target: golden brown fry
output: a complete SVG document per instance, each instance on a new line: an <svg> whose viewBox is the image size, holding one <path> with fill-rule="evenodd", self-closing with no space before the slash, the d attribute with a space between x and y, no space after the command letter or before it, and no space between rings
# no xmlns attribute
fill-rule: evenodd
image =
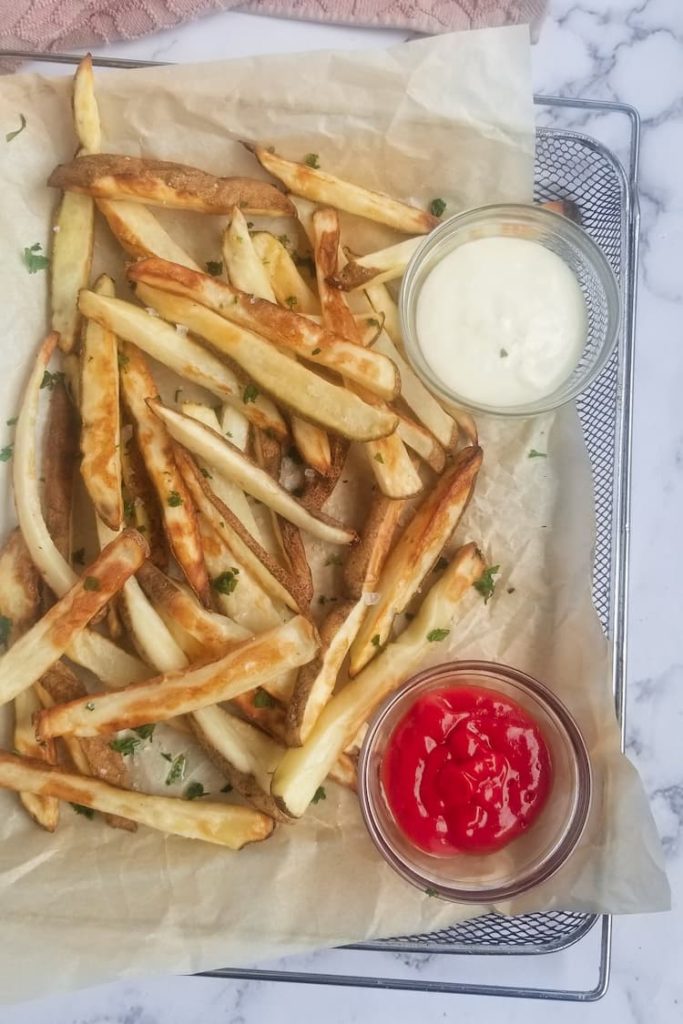
<svg viewBox="0 0 683 1024"><path fill-rule="evenodd" d="M324 171L290 161L270 152L265 147L248 145L263 167L284 183L288 190L307 199L361 216L409 234L426 234L439 224L439 220L431 214L394 199L383 193L377 192L345 181Z"/></svg>
<svg viewBox="0 0 683 1024"><path fill-rule="evenodd" d="M353 316L342 292L328 284L328 279L335 274L338 264L340 232L338 215L335 210L324 209L315 211L313 218L314 253L319 292L324 322L327 328L343 336L360 348L360 336ZM380 488L387 496L398 499L412 496L422 491L422 483L398 431L387 437L369 442L364 449L370 466ZM348 386L363 399L378 409L385 408L380 400L355 384L347 382Z"/></svg>
<svg viewBox="0 0 683 1024"><path fill-rule="evenodd" d="M63 740L74 767L81 774L101 779L121 788L130 788L130 780L123 755L111 748L109 737L82 738L67 736ZM65 703L83 696L86 692L85 687L75 674L63 662L58 661L41 678L36 687L43 708ZM105 821L112 827L135 831L137 827L134 821L118 816L104 813Z"/></svg>
<svg viewBox="0 0 683 1024"><path fill-rule="evenodd" d="M317 475L312 479L306 479L302 499L302 504L313 511L320 511L332 493L343 471L349 448L349 440L334 435L331 439L331 468L329 473L324 477Z"/></svg>
<svg viewBox="0 0 683 1024"><path fill-rule="evenodd" d="M164 406L158 401L148 403L156 414L163 419L173 437L237 483L241 488L293 523L319 539L334 544L351 544L356 538L355 531L320 513L311 513L256 464L224 438L209 428Z"/></svg>
<svg viewBox="0 0 683 1024"><path fill-rule="evenodd" d="M79 139L80 145L86 152L97 153L101 148L101 128L98 108L94 88L94 79L92 59L91 54L86 54L79 64L74 77L73 98L73 111L75 128Z"/></svg>
<svg viewBox="0 0 683 1024"><path fill-rule="evenodd" d="M16 696L14 702L14 723L13 740L14 750L21 755L34 758L38 761L53 765L57 763L56 747L53 741L42 744L37 741L33 726L34 715L40 710L41 705L34 687L30 687ZM19 792L20 801L32 819L48 832L54 832L59 822L59 803L55 798L38 795L30 792Z"/></svg>
<svg viewBox="0 0 683 1024"><path fill-rule="evenodd" d="M405 414L400 413L397 433L406 446L414 452L435 472L439 474L444 470L446 456L443 449L434 436L425 428Z"/></svg>
<svg viewBox="0 0 683 1024"><path fill-rule="evenodd" d="M356 602L345 602L328 615L320 630L323 647L316 659L300 669L287 712L287 740L289 746L300 746L308 737L325 705L331 697L343 662L360 626L366 607L362 599Z"/></svg>
<svg viewBox="0 0 683 1024"><path fill-rule="evenodd" d="M123 520L122 477L120 450L119 379L117 342L114 332L106 326L88 319L83 334L81 354L80 399L81 427L80 446L82 455L81 474L96 513L111 530L120 530ZM93 287L97 296L105 299L115 296L114 282L106 275L101 275Z"/></svg>
<svg viewBox="0 0 683 1024"><path fill-rule="evenodd" d="M248 213L275 216L292 216L294 209L289 199L275 187L260 180L236 177L227 178L217 177L194 167L165 161L112 154L83 155L70 163L57 166L48 178L48 186L105 199L128 200L145 204L212 214L230 214L235 206Z"/></svg>
<svg viewBox="0 0 683 1024"><path fill-rule="evenodd" d="M96 205L105 218L112 232L121 245L125 252L137 259L149 256L157 256L196 270L201 269L168 234L151 211L138 203L122 200L97 199Z"/></svg>
<svg viewBox="0 0 683 1024"><path fill-rule="evenodd" d="M67 594L44 615L0 660L0 702L7 702L35 682L71 645L75 636L84 630L86 625L139 567L149 553L147 545L143 538L133 530L127 530L105 549Z"/></svg>
<svg viewBox="0 0 683 1024"><path fill-rule="evenodd" d="M349 261L330 281L334 286L346 291L362 288L371 282L376 285L390 281L402 276L412 256L423 242L423 238L418 237L406 240L376 252L359 257L354 257L349 254Z"/></svg>
<svg viewBox="0 0 683 1024"><path fill-rule="evenodd" d="M268 232L257 232L252 237L253 246L266 269L271 287L278 303L300 314L319 314L319 302L313 291L303 278L286 247L281 241Z"/></svg>
<svg viewBox="0 0 683 1024"><path fill-rule="evenodd" d="M372 663L327 703L303 747L289 749L274 773L271 791L282 810L294 817L302 816L332 766L382 700L405 680L425 656L435 630L451 630L456 616L458 603L484 571L484 562L474 544L468 544L457 552L450 564L426 596L415 618L394 642L390 643Z"/></svg>
<svg viewBox="0 0 683 1024"><path fill-rule="evenodd" d="M45 449L43 457L43 468L44 482L43 497L46 525L55 546L63 558L68 561L71 553L71 522L74 480L74 471L78 464L79 436L78 418L62 380L56 379L53 384L49 400L49 409L45 435Z"/></svg>
<svg viewBox="0 0 683 1024"><path fill-rule="evenodd" d="M153 721L160 721L232 698L276 677L286 669L304 664L314 656L318 647L318 638L314 626L300 615L284 624L256 637L246 640L218 660L185 671L169 673L145 683L136 684L124 690L93 696L39 712L35 733L41 739L72 733L79 736L92 736L125 728L132 728Z"/></svg>
<svg viewBox="0 0 683 1024"><path fill-rule="evenodd" d="M153 828L192 839L199 839L225 846L231 849L239 849L247 843L266 839L274 828L273 820L251 808L215 802L193 801L155 796L119 789L104 782L53 768L45 767L39 762L0 752L0 787L51 796L108 813L117 814Z"/></svg>
<svg viewBox="0 0 683 1024"><path fill-rule="evenodd" d="M471 496L482 459L481 448L470 446L458 452L452 464L419 506L412 520L402 532L397 544L388 557L377 586L379 600L368 611L351 649L349 671L352 676L357 674L378 652L388 641L394 617L402 612L436 562L444 546L457 526Z"/></svg>
<svg viewBox="0 0 683 1024"><path fill-rule="evenodd" d="M125 490L133 525L146 537L150 546L150 556L153 563L164 570L168 565L169 554L160 507L157 501L155 492L134 434L131 434L121 446L122 470Z"/></svg>
<svg viewBox="0 0 683 1024"><path fill-rule="evenodd" d="M239 520L212 490L209 481L205 479L192 459L183 448L177 448L176 461L196 505L225 543L237 562L244 567L264 591L276 601L281 602L293 611L299 611L303 603L298 582L282 569L257 541L248 532Z"/></svg>
<svg viewBox="0 0 683 1024"><path fill-rule="evenodd" d="M121 383L123 397L135 426L135 435L151 482L155 490L162 514L166 534L172 551L188 581L202 601L208 605L210 596L208 577L204 562L195 511L181 475L176 467L171 439L162 420L152 412L147 403L157 397L157 389L144 357L135 346L125 343L121 347L122 356Z"/></svg>
<svg viewBox="0 0 683 1024"><path fill-rule="evenodd" d="M77 304L79 290L87 286L90 275L94 237L94 206L91 197L66 192L61 199L54 221L52 251L50 261L50 297L52 313L51 321L52 329L59 333L59 346L65 352L71 352L77 344L80 319Z"/></svg>
<svg viewBox="0 0 683 1024"><path fill-rule="evenodd" d="M393 500L379 493L374 498L366 515L359 543L350 550L344 563L343 576L346 590L350 597L359 599L364 592L373 594L377 591L380 575L386 559L393 544L402 514L407 505L405 500Z"/></svg>
<svg viewBox="0 0 683 1024"><path fill-rule="evenodd" d="M400 382L394 364L385 357L351 343L341 335L319 325L312 319L254 296L218 279L160 259L149 258L129 267L128 276L133 282L146 284L153 289L193 300L205 306L236 326L260 336L302 358L340 373L382 397L390 399L397 395ZM207 336L198 324L212 323L211 318L195 319L190 324L173 310L186 312L193 309L187 303L167 302L162 306L154 298L150 301L150 291L140 294L167 319L182 322L243 365L237 354L240 349L230 349L214 337L216 330ZM240 337L241 332L229 331L223 333L227 339Z"/></svg>

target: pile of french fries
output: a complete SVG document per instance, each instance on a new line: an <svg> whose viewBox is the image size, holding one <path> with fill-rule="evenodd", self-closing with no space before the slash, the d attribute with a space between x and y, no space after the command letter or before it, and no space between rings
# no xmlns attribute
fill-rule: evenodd
<svg viewBox="0 0 683 1024"><path fill-rule="evenodd" d="M61 800L129 831L139 824L236 849L271 836L276 823L292 823L321 798L327 780L354 788L355 760L366 722L379 705L456 626L460 602L486 570L474 542L442 558L474 489L482 458L472 417L440 403L415 375L404 357L396 305L386 283L399 279L420 238L438 223L432 214L332 176L309 160L296 164L259 145L249 145L255 161L275 179L221 178L181 164L104 153L90 57L75 74L73 105L79 148L73 162L55 168L48 183L61 191L50 261L51 331L40 346L24 392L14 440L13 483L19 525L0 551L0 622L8 649L0 659L0 701L15 704L14 752L0 752L0 786L16 791L31 818L50 832L57 828ZM190 735L225 780L231 797L181 790L181 772L163 797L133 789L129 769L137 744L160 723ZM156 205L219 217L223 262L202 270L155 218ZM359 532L324 511L343 475L352 446L366 482L368 509ZM339 211L367 218L410 237L379 252L358 256L341 236ZM110 231L120 244L130 293L121 298L110 276L90 278L95 231ZM342 592L332 599L316 594L308 559L313 544L341 569ZM160 365L201 390L204 402L162 401L157 380ZM297 249L250 218L275 218L299 241ZM78 539L85 517L93 520L96 549L88 559ZM43 399L49 402L42 471L37 427ZM300 484L292 486L282 468L296 458Z"/></svg>

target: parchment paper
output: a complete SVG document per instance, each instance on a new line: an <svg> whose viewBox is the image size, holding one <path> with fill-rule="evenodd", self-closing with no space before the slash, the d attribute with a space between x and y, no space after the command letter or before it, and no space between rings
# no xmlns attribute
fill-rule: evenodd
<svg viewBox="0 0 683 1024"><path fill-rule="evenodd" d="M134 837L77 816L65 805L58 833L49 837L29 822L13 794L1 794L0 896L4 929L0 992L6 1001L140 973L197 971L351 941L441 928L482 908L463 908L431 899L400 880L380 859L365 833L354 796L330 784L326 796L295 828L279 827L271 840L237 854L141 828ZM323 165L362 183L425 203L438 195L451 210L497 200L531 200L533 126L527 33L523 28L476 32L411 43L384 52L307 54L158 70L98 74L98 91L107 149L186 161L218 173L257 173L255 163L234 139L258 139L297 159L314 150ZM580 849L562 873L506 911L548 907L624 912L664 908L669 899L655 832L640 781L621 753L609 684L609 654L589 597L594 533L590 472L576 413L566 408L556 415L523 423L480 422L486 465L456 540L477 540L502 570L495 597L487 606L473 590L447 644L437 645L434 662L453 656L498 659L525 669L553 686L577 717L591 749L596 795L591 822ZM51 167L74 151L67 81L32 77L4 78L0 83L0 127L6 133L26 115L27 130L0 150L4 187L0 194L0 386L6 418L14 415L29 361L46 323L46 274L28 276L20 252L37 241L49 249L49 220L56 197L43 185ZM182 214L173 223L198 261L218 258L222 219ZM99 261L114 253L103 226L98 234ZM137 756L143 769L158 753L152 744ZM548 453L546 459L528 459L530 448ZM9 746L9 715L5 712L3 742ZM14 520L6 497L5 524Z"/></svg>

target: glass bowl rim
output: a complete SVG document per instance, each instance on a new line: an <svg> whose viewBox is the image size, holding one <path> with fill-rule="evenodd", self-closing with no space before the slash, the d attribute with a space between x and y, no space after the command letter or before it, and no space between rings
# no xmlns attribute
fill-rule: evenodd
<svg viewBox="0 0 683 1024"><path fill-rule="evenodd" d="M441 663L414 674L382 703L370 721L361 749L358 762L358 795L363 821L376 848L391 867L406 880L416 887L449 901L468 904L494 903L514 898L545 882L559 871L573 853L585 831L593 801L593 776L589 753L582 733L573 715L556 694L545 684L522 670L501 663L470 659ZM373 810L373 801L370 796L370 768L375 739L389 712L425 684L436 681L441 675L464 676L474 671L513 682L530 692L545 709L550 710L572 753L578 781L572 812L561 836L545 859L511 882L478 889L461 888L458 884L440 883L424 876L404 860L387 839ZM476 686L476 679L469 684Z"/></svg>
<svg viewBox="0 0 683 1024"><path fill-rule="evenodd" d="M550 412L574 400L587 390L604 370L616 346L622 322L623 312L620 289L616 275L601 249L584 228L562 215L536 204L510 203L495 203L468 209L450 217L426 236L410 258L402 279L398 301L400 325L408 362L424 384L444 400L473 412L503 418L522 418ZM518 222L549 223L557 235L568 238L582 253L602 284L605 294L608 320L605 339L590 370L579 375L570 389L560 394L563 384L550 394L527 404L506 407L474 402L445 387L433 372L422 354L417 338L409 326L411 309L416 304L419 293L413 286L422 264L434 247L468 225L487 222L498 217L517 218Z"/></svg>

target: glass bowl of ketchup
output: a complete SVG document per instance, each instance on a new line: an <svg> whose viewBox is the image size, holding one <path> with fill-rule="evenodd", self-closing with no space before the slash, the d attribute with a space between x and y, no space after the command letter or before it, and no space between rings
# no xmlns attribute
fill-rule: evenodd
<svg viewBox="0 0 683 1024"><path fill-rule="evenodd" d="M514 668L481 661L463 661L433 667L413 677L379 709L365 736L359 764L359 791L362 813L373 842L391 866L412 884L435 896L465 904L509 900L546 880L566 862L583 833L591 802L591 768L586 747L576 723L561 701L541 683Z"/></svg>

